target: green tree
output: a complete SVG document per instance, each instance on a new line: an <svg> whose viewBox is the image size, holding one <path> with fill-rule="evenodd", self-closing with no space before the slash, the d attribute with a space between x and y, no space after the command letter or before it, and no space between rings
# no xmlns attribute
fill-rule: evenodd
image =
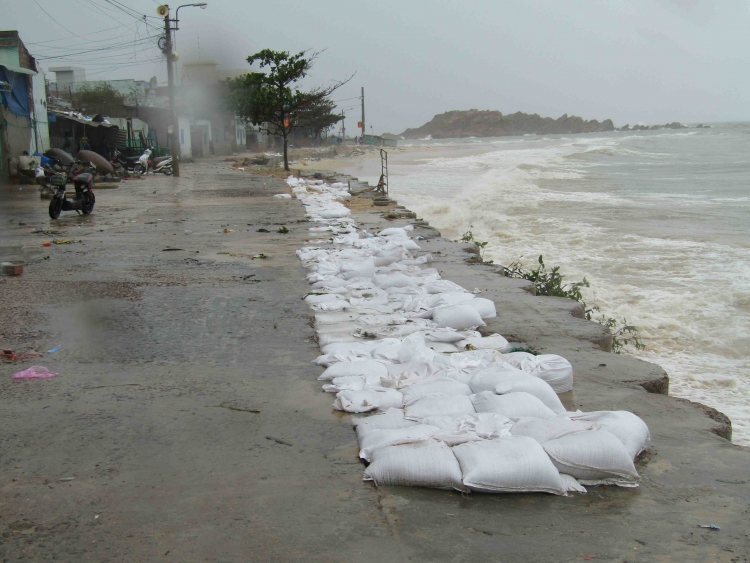
<svg viewBox="0 0 750 563"><path fill-rule="evenodd" d="M326 98L312 104L301 110L294 121L296 126L309 128L311 130L313 139L320 140L322 132L327 130L334 125L343 119L342 115L338 113L334 113L335 103L331 100Z"/></svg>
<svg viewBox="0 0 750 563"><path fill-rule="evenodd" d="M113 117L126 117L128 113L124 105L125 97L107 83L102 82L93 86L86 83L73 94L73 105L82 109L88 114L92 115L97 114Z"/></svg>
<svg viewBox="0 0 750 563"><path fill-rule="evenodd" d="M333 92L346 83L349 79L335 83L331 86L315 88L308 91L299 90L298 84L309 72L318 54L305 51L292 55L288 52L265 49L248 57L247 61L251 65L258 63L259 67L268 71L252 72L230 81L229 88L230 103L237 115L255 125L270 124L283 140L284 169L288 171L288 138L293 129L307 126L304 122L305 114L317 113L314 108L328 108L328 114L333 109L333 103L325 99Z"/></svg>

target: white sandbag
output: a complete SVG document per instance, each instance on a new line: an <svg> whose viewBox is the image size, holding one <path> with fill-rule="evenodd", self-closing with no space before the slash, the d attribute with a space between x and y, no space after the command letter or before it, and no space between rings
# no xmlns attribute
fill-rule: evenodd
<svg viewBox="0 0 750 563"><path fill-rule="evenodd" d="M432 328L424 332L424 336L426 341L446 343L455 343L464 340L464 335L451 328L444 327L442 328Z"/></svg>
<svg viewBox="0 0 750 563"><path fill-rule="evenodd" d="M564 417L557 417L549 419L543 419L527 417L516 420L511 429L511 434L530 437L542 444L550 440L554 440L573 433L589 431L600 427L594 423L574 420Z"/></svg>
<svg viewBox="0 0 750 563"><path fill-rule="evenodd" d="M370 416L364 416L360 418L354 418L353 423L355 424L357 436L360 443L366 434L375 430L385 430L389 429L402 428L419 424L418 422L405 419L403 409L395 408L389 408L382 414Z"/></svg>
<svg viewBox="0 0 750 563"><path fill-rule="evenodd" d="M544 449L560 472L571 475L585 485L609 484L627 487L637 487L639 478L631 457L622 442L612 434L603 430L592 430L592 431L569 434L560 438L543 443Z"/></svg>
<svg viewBox="0 0 750 563"><path fill-rule="evenodd" d="M345 333L330 333L326 334L318 333L318 343L321 348L334 343L357 343L362 340L351 334Z"/></svg>
<svg viewBox="0 0 750 563"><path fill-rule="evenodd" d="M385 237L395 237L408 238L408 234L406 228L396 227L387 228L382 230L378 233L378 236Z"/></svg>
<svg viewBox="0 0 750 563"><path fill-rule="evenodd" d="M508 348L508 341L502 336L498 334L493 334L487 337L469 338L462 341L459 346L470 349L490 349L499 351ZM475 300L473 300L467 303L471 303Z"/></svg>
<svg viewBox="0 0 750 563"><path fill-rule="evenodd" d="M558 355L541 355L535 356L525 353L505 354L507 361L526 372L547 382L554 389L556 393L563 393L572 390L573 386L573 370L571 364L564 358Z"/></svg>
<svg viewBox="0 0 750 563"><path fill-rule="evenodd" d="M417 243L412 240L408 239L398 239L396 242L402 246L405 250L419 250L422 248L421 247L417 245Z"/></svg>
<svg viewBox="0 0 750 563"><path fill-rule="evenodd" d="M291 199L291 195L289 194L285 194L281 193L283 194L276 194L273 196L274 198L285 199Z"/></svg>
<svg viewBox="0 0 750 563"><path fill-rule="evenodd" d="M330 219L347 217L351 215L351 213L349 209L343 206L338 206L325 209L318 211L317 215L325 219Z"/></svg>
<svg viewBox="0 0 750 563"><path fill-rule="evenodd" d="M423 420L422 424L427 424L427 420L435 421L435 424L429 424L440 427L440 431L433 436L434 439L440 440L451 446L471 441L488 440L510 435L510 428L513 424L511 420L501 415L494 413L478 413L462 415L457 417L444 416L440 417L429 417Z"/></svg>
<svg viewBox="0 0 750 563"><path fill-rule="evenodd" d="M466 395L442 395L432 394L417 400L405 407L405 418L418 421L428 417L444 415L453 415L470 414L476 412L471 400Z"/></svg>
<svg viewBox="0 0 750 563"><path fill-rule="evenodd" d="M456 345L448 343L442 342L427 342L426 345L429 348L440 354L450 354L460 352L460 349Z"/></svg>
<svg viewBox="0 0 750 563"><path fill-rule="evenodd" d="M526 392L514 392L503 395L497 395L489 391L484 391L469 397L477 412L494 412L515 420L525 417L532 417L544 419L554 417L555 413L538 398Z"/></svg>
<svg viewBox="0 0 750 563"><path fill-rule="evenodd" d="M324 354L317 357L313 362L313 363L327 368L337 363L344 362L352 362L371 359L369 352L349 351L351 352L339 352L328 354Z"/></svg>
<svg viewBox="0 0 750 563"><path fill-rule="evenodd" d="M489 318L493 318L497 316L496 310L494 302L488 299L482 298L475 298L467 301L466 302L467 305L473 307L480 315L484 319Z"/></svg>
<svg viewBox="0 0 750 563"><path fill-rule="evenodd" d="M358 261L348 261L341 264L341 277L348 280L356 277L371 278L375 275L375 267L374 260L371 258Z"/></svg>
<svg viewBox="0 0 750 563"><path fill-rule="evenodd" d="M650 433L647 425L639 416L627 411L595 411L597 412L571 414L570 419L577 421L595 422L604 430L616 436L624 445L631 459L635 458L646 448L650 438Z"/></svg>
<svg viewBox="0 0 750 563"><path fill-rule="evenodd" d="M406 287L415 286L416 284L414 279L402 273L392 273L388 274L376 275L373 278L373 282L378 288L385 289L393 287Z"/></svg>
<svg viewBox="0 0 750 563"><path fill-rule="evenodd" d="M360 442L360 450L359 457L369 462L374 451L383 447L401 444L423 441L427 439L439 430L437 427L420 424L399 428L374 430L365 434Z"/></svg>
<svg viewBox="0 0 750 563"><path fill-rule="evenodd" d="M369 356L373 347L370 343L359 341L360 342L346 343L334 343L323 346L321 346L321 350L325 356L326 355L341 353L354 353Z"/></svg>
<svg viewBox="0 0 750 563"><path fill-rule="evenodd" d="M439 294L449 292L458 292L465 291L465 289L452 281L440 279L423 285L428 294Z"/></svg>
<svg viewBox="0 0 750 563"><path fill-rule="evenodd" d="M459 464L450 447L439 441L430 440L423 442L393 446L389 446L376 450L372 455L372 462L364 472L364 480L373 480L377 486L385 485L396 486L414 486L463 491L469 491L462 483L462 476Z"/></svg>
<svg viewBox="0 0 750 563"><path fill-rule="evenodd" d="M325 392L336 393L346 390L359 391L369 388L373 388L380 387L381 378L377 375L363 376L354 375L356 376L344 376L336 377L329 383L322 386Z"/></svg>
<svg viewBox="0 0 750 563"><path fill-rule="evenodd" d="M465 304L437 307L433 312L432 317L438 327L450 327L459 330L484 326L485 324L478 312L474 308Z"/></svg>
<svg viewBox="0 0 750 563"><path fill-rule="evenodd" d="M437 394L448 395L464 395L468 396L473 393L472 388L467 385L447 377L433 377L422 381L401 389L401 391L404 396L404 405L406 406L425 396Z"/></svg>
<svg viewBox="0 0 750 563"><path fill-rule="evenodd" d="M406 337L399 348L398 353L398 362L403 363L419 361L425 361L430 362L435 358L436 352L425 345L424 337L421 333L417 332Z"/></svg>
<svg viewBox="0 0 750 563"><path fill-rule="evenodd" d="M561 480L567 492L576 492L586 494L587 492L586 488L577 481L573 476L562 473L560 473Z"/></svg>
<svg viewBox="0 0 750 563"><path fill-rule="evenodd" d="M390 408L400 408L403 403L403 395L398 391L394 389L367 389L360 391L342 391L338 393L333 404L334 409L347 412L360 413L378 409L383 410Z"/></svg>
<svg viewBox="0 0 750 563"><path fill-rule="evenodd" d="M505 492L545 492L564 496L567 490L557 470L541 446L533 438L510 436L496 439L470 442L454 447L453 451L461 467L463 483L473 491L490 493Z"/></svg>
<svg viewBox="0 0 750 563"><path fill-rule="evenodd" d="M532 376L514 368L508 364L496 365L480 370L475 373L469 383L474 392L491 391L499 395L503 395L515 392L526 392L538 398L550 409L556 414L565 413L566 410L557 395L547 383L540 379Z"/></svg>

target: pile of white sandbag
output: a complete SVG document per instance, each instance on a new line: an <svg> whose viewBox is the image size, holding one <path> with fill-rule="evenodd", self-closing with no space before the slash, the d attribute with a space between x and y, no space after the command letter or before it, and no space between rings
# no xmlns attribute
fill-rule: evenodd
<svg viewBox="0 0 750 563"><path fill-rule="evenodd" d="M586 491L583 485L609 484L635 488L639 482L633 460L647 445L650 430L638 416L625 411L567 412L557 395L573 388L573 370L569 362L560 356L510 352L508 342L500 335L483 336L475 330L497 314L495 303L442 278L437 270L428 266L431 259L410 236L411 225L385 229L374 235L358 229L343 201L351 198L344 185L288 178L288 183L314 225L310 230L319 239L296 252L307 269L312 291L304 298L315 314L315 326L322 353L314 362L326 368L320 377L324 391L336 394L333 408L361 415L354 418L362 459L369 463L364 476L378 485L407 485L482 492L545 492L562 495Z"/></svg>

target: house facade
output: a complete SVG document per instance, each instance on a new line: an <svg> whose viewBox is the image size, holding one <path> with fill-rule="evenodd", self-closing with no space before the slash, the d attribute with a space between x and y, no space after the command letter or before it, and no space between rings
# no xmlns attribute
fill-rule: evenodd
<svg viewBox="0 0 750 563"><path fill-rule="evenodd" d="M0 178L7 178L9 170L9 160L20 156L25 152L29 153L42 152L50 148L46 106L46 91L44 74L37 68L36 61L30 54L15 30L0 31Z"/></svg>

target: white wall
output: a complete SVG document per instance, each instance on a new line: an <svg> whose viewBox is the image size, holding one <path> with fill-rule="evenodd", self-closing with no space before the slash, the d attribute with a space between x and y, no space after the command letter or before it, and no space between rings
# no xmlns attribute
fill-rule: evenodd
<svg viewBox="0 0 750 563"><path fill-rule="evenodd" d="M40 70L37 74L32 76L32 82L33 112L37 130L36 135L32 131L31 140L30 155L37 151L41 153L51 148L49 134L49 129L47 117L46 89L44 72ZM37 146L37 139L38 137L39 146Z"/></svg>

